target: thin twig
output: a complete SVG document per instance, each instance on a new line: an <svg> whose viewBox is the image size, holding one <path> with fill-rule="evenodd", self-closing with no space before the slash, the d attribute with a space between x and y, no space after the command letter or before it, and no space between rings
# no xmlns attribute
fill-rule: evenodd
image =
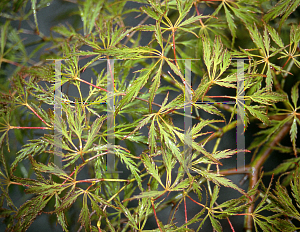
<svg viewBox="0 0 300 232"><path fill-rule="evenodd" d="M40 120L49 127L51 126L45 122L41 117L41 116L38 115L37 112L35 112L33 108L29 105L28 104L27 102L25 105L26 106L40 119Z"/></svg>
<svg viewBox="0 0 300 232"><path fill-rule="evenodd" d="M154 204L154 200L152 198L151 201L154 213L155 218L158 226L161 232L163 232L158 221L158 219L156 213Z"/></svg>

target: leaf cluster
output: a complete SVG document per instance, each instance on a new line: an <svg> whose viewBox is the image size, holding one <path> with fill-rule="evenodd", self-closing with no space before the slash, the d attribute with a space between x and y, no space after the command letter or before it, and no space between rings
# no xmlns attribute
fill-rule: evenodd
<svg viewBox="0 0 300 232"><path fill-rule="evenodd" d="M133 0L139 7L127 8L128 1L70 1L78 8L71 13L82 20L82 25L61 24L53 27L49 36L44 35L38 23L38 10L48 7L50 0L16 0L0 2L1 16L0 65L1 71L0 106L0 213L7 231L27 231L40 214L53 215L63 231L145 231L151 227L152 231L198 231L204 228L212 228L217 232L237 228L231 219L243 215L245 219L244 229L248 231L295 231L299 229L299 189L297 133L300 124L299 103L299 57L300 27L297 20L299 1L280 0L277 4L262 0L250 2L243 0L230 1L158 0ZM232 130L244 126L244 135L253 128L259 130L244 149L223 148L221 144ZM272 171L264 173L261 169L273 155L272 151L291 156ZM234 159L239 152L251 155L251 161L244 167L227 167L225 161ZM282 182L278 179L273 190L271 183L266 189L263 178L269 174L286 176ZM21 33L35 34L39 39L33 42L37 47L28 54L29 44L22 38ZM248 189L234 182L228 176L233 174L242 174L249 182ZM136 26L129 26L127 19L134 16L143 17ZM28 23L32 30L14 27L15 22ZM220 196L225 192L234 192L236 197L225 200ZM17 190L22 196L17 204L13 197ZM204 16L199 9L208 8L212 13ZM191 217L190 203L198 210ZM168 218L161 217L159 213L170 213ZM114 167L109 165L109 158L113 157ZM123 173L117 173L119 166L123 166ZM218 97L211 94L220 91ZM178 125L178 117L182 125Z"/></svg>

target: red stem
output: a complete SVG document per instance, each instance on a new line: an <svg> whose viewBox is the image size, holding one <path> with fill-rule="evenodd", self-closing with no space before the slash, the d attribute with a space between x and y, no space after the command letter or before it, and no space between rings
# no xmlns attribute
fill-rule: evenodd
<svg viewBox="0 0 300 232"><path fill-rule="evenodd" d="M187 223L187 215L186 202L186 198L184 195L184 201L185 215L185 223ZM186 227L187 229L187 226Z"/></svg>
<svg viewBox="0 0 300 232"><path fill-rule="evenodd" d="M26 103L26 106L39 118L42 122L48 126L48 124L37 114L31 106Z"/></svg>
<svg viewBox="0 0 300 232"><path fill-rule="evenodd" d="M74 170L69 176L61 185L65 184L68 179L74 174L76 170Z"/></svg>
<svg viewBox="0 0 300 232"><path fill-rule="evenodd" d="M161 232L162 232L162 230L159 224L158 220L155 209L153 200L151 200L152 205L155 217L157 224Z"/></svg>
<svg viewBox="0 0 300 232"><path fill-rule="evenodd" d="M175 49L176 51L175 47L176 49L175 44L175 34L174 36L175 32L174 28L172 28L172 33L173 41L173 45L174 57L176 65L178 68L179 70L179 68L176 57L176 52Z"/></svg>
<svg viewBox="0 0 300 232"><path fill-rule="evenodd" d="M195 203L205 208L206 208L204 205L198 202L197 202L191 198L191 197L187 195L187 197Z"/></svg>
<svg viewBox="0 0 300 232"><path fill-rule="evenodd" d="M24 67L24 66L18 63L4 58L0 58L0 62L4 62L7 63L20 67Z"/></svg>
<svg viewBox="0 0 300 232"><path fill-rule="evenodd" d="M79 78L75 80L78 80L82 82L92 86L98 89L102 90L106 92L108 92L108 90L102 88L93 84Z"/></svg>
<svg viewBox="0 0 300 232"><path fill-rule="evenodd" d="M201 15L200 14L200 13L197 7L196 2L194 2L195 10L196 8L197 16ZM199 19L199 21L202 27L205 27L201 19Z"/></svg>
<svg viewBox="0 0 300 232"><path fill-rule="evenodd" d="M288 62L291 58L290 56L288 59L282 67L282 69L286 66Z"/></svg>
<svg viewBox="0 0 300 232"><path fill-rule="evenodd" d="M9 184L13 184L23 186L30 187L30 185L23 184L11 181L10 183L9 181Z"/></svg>
<svg viewBox="0 0 300 232"><path fill-rule="evenodd" d="M235 231L232 224L229 219L227 216L227 218L228 222L232 230L232 232L236 232Z"/></svg>

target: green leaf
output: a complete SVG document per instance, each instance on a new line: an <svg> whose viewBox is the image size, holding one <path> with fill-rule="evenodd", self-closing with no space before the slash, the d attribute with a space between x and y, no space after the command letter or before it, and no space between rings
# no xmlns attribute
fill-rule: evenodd
<svg viewBox="0 0 300 232"><path fill-rule="evenodd" d="M214 188L213 193L211 197L210 206L210 208L213 208L214 203L215 203L219 196L218 196L220 188L218 185L215 185Z"/></svg>
<svg viewBox="0 0 300 232"><path fill-rule="evenodd" d="M142 162L143 160L144 165L147 170L147 172L151 175L163 186L164 186L161 181L161 179L158 173L158 169L154 161L153 160L151 161L147 154L142 154L141 157Z"/></svg>
<svg viewBox="0 0 300 232"><path fill-rule="evenodd" d="M297 138L297 128L296 117L295 119L294 117L293 122L291 126L290 133L290 137L293 147L294 155L297 156L296 140Z"/></svg>
<svg viewBox="0 0 300 232"><path fill-rule="evenodd" d="M271 105L271 103L276 103L280 101L285 101L287 100L287 96L285 94L281 94L274 92L270 92L265 88L258 91L257 91L250 96L248 96L249 98L258 103L262 104Z"/></svg>
<svg viewBox="0 0 300 232"><path fill-rule="evenodd" d="M90 218L90 214L87 204L87 196L86 192L83 196L83 205L81 211L79 215L79 219L77 219L81 222L81 226L82 225L85 227L86 231L90 231L91 223Z"/></svg>
<svg viewBox="0 0 300 232"><path fill-rule="evenodd" d="M180 76L182 80L184 79L183 75L179 69L178 69L176 65L175 65L170 61L167 59L166 60L167 62L170 67L175 73L176 75Z"/></svg>
<svg viewBox="0 0 300 232"><path fill-rule="evenodd" d="M274 42L280 47L284 47L284 45L281 38L275 29L269 25L266 25L267 28L269 33L271 36Z"/></svg>
<svg viewBox="0 0 300 232"><path fill-rule="evenodd" d="M68 178L69 177L66 173L53 163L48 163L48 165L44 165L43 163L36 163L38 162L34 163L33 168L38 170L39 172L50 173L58 176L64 179Z"/></svg>
<svg viewBox="0 0 300 232"><path fill-rule="evenodd" d="M258 119L267 125L269 124L269 119L266 114L265 107L261 106L250 106L244 105L245 109L247 109L250 113L251 114L256 118Z"/></svg>
<svg viewBox="0 0 300 232"><path fill-rule="evenodd" d="M80 11L81 18L83 22L84 31L84 35L90 34L94 28L95 22L100 13L103 6L104 1L86 0L88 1L83 2L83 7L79 7Z"/></svg>
<svg viewBox="0 0 300 232"><path fill-rule="evenodd" d="M147 0L147 1L151 6L153 11L154 8L155 11L161 15L166 14L168 13L166 11L165 14L162 8L161 10L161 4L158 2L154 0Z"/></svg>
<svg viewBox="0 0 300 232"><path fill-rule="evenodd" d="M222 232L222 227L219 221L214 218L210 213L209 216L209 217L212 225L214 229L218 232Z"/></svg>
<svg viewBox="0 0 300 232"><path fill-rule="evenodd" d="M227 70L231 63L231 54L226 50L228 49L226 49L222 52L221 57L220 71L217 77L219 77ZM225 81L225 77L224 79L221 80ZM226 78L228 78L227 76Z"/></svg>
<svg viewBox="0 0 300 232"><path fill-rule="evenodd" d="M0 168L0 174L4 179L9 180L10 173L9 172L7 168L7 164L3 153L3 151L2 149L0 155L1 163L4 169L4 173L3 173Z"/></svg>
<svg viewBox="0 0 300 232"><path fill-rule="evenodd" d="M146 83L147 82L150 75L155 66L155 64L153 67L149 68L145 75L141 75L140 77L136 79L128 89L125 97L122 98L115 110L115 115L117 115L119 111L120 111L122 107L132 101L138 94L138 93L140 90Z"/></svg>
<svg viewBox="0 0 300 232"><path fill-rule="evenodd" d="M267 175L273 174L274 172L274 175L277 175L281 173L284 173L290 170L295 169L296 166L300 164L300 158L292 158L284 161L280 164L274 169L271 171L264 173Z"/></svg>
<svg viewBox="0 0 300 232"><path fill-rule="evenodd" d="M297 203L297 207L300 208L300 187L299 172L298 174L299 170L297 167L297 169L292 182L291 183L292 194Z"/></svg>
<svg viewBox="0 0 300 232"><path fill-rule="evenodd" d="M163 150L162 151L162 156L164 165L166 168L166 184L168 188L171 184L171 183L172 177L171 179L172 174L172 170L173 170L176 163L176 158L175 160L173 156L170 156L167 150ZM165 149L165 145L163 145L163 148Z"/></svg>
<svg viewBox="0 0 300 232"><path fill-rule="evenodd" d="M140 8L142 12L143 12L149 16L150 17L156 20L159 20L160 18L160 17L156 11L153 11L153 9L149 7L144 6Z"/></svg>
<svg viewBox="0 0 300 232"><path fill-rule="evenodd" d="M184 107L184 95L182 94L180 94L170 102L160 108L160 112L164 112L177 109L180 109ZM166 94L169 95L169 92Z"/></svg>
<svg viewBox="0 0 300 232"><path fill-rule="evenodd" d="M261 220L257 219L256 221L255 219L255 223L257 223L261 229L265 232L272 232L276 231L274 227L274 226L271 225L266 222L265 222Z"/></svg>
<svg viewBox="0 0 300 232"><path fill-rule="evenodd" d="M57 219L59 223L62 227L64 231L68 232L69 230L67 229L66 218L64 212L57 212L56 215L57 215ZM60 205L61 200L58 195L59 194L55 194L55 208L58 208Z"/></svg>
<svg viewBox="0 0 300 232"><path fill-rule="evenodd" d="M230 5L230 9L233 11L236 16L242 20L245 25L250 24L254 22L259 22L256 16L260 13L261 15L261 11L258 8L258 4L257 6L256 2L248 2L246 1L244 2L248 4L246 6L244 5L239 5L238 9L234 6ZM253 6L248 6L251 4Z"/></svg>
<svg viewBox="0 0 300 232"><path fill-rule="evenodd" d="M52 197L53 196L45 197L43 195L39 195L39 196L33 198L24 203L19 209L16 215L17 223L14 229L15 232L21 228L25 230L27 230L29 227L33 222L33 221L47 204Z"/></svg>
<svg viewBox="0 0 300 232"><path fill-rule="evenodd" d="M125 207L118 201L116 201L117 205L122 209L122 211L126 217L126 219L127 217L132 228L136 228L134 229L138 230L137 224L129 210Z"/></svg>
<svg viewBox="0 0 300 232"><path fill-rule="evenodd" d="M270 209L271 211L280 213L283 215L287 216L292 217L298 220L300 219L298 211L293 203L293 202L286 188L282 186L279 180L278 180L275 187L274 194L272 193L270 194L271 204L270 203L271 208ZM269 196L265 193L265 197ZM269 189L269 187L266 192L267 194Z"/></svg>
<svg viewBox="0 0 300 232"><path fill-rule="evenodd" d="M180 30L188 33L192 33L194 35L198 38L200 37L193 31L196 27L185 28L181 27L179 28L178 29ZM176 40L178 36L176 34L175 39ZM176 48L177 50L180 49L178 46ZM184 53L181 54L184 55Z"/></svg>
<svg viewBox="0 0 300 232"><path fill-rule="evenodd" d="M57 25L52 28L53 31L62 35L66 37L76 36L77 35L75 29L71 26L73 25Z"/></svg>
<svg viewBox="0 0 300 232"><path fill-rule="evenodd" d="M195 138L199 136L197 135L204 127L209 125L213 123L220 122L224 122L221 120L202 120L202 121L194 125L191 132L194 139Z"/></svg>
<svg viewBox="0 0 300 232"><path fill-rule="evenodd" d="M266 88L269 90L273 89L272 88L273 81L273 77L271 71L269 63L267 66L267 73L266 84Z"/></svg>
<svg viewBox="0 0 300 232"><path fill-rule="evenodd" d="M147 192L143 192L139 195L137 195L132 198L130 198L130 200L133 199L148 198L148 199L152 197L155 198L163 194L164 193L166 192L164 191L145 191Z"/></svg>
<svg viewBox="0 0 300 232"><path fill-rule="evenodd" d="M291 93L291 98L294 105L294 109L298 108L297 107L297 102L299 98L299 91L298 86L300 82L299 80L292 88Z"/></svg>
<svg viewBox="0 0 300 232"><path fill-rule="evenodd" d="M153 84L151 86L149 90L150 95L149 102L149 111L152 112L152 104L154 100L154 98L157 93L157 91L160 85L160 81L162 69L162 66L160 66L160 67L156 74L153 78L152 80Z"/></svg>
<svg viewBox="0 0 300 232"><path fill-rule="evenodd" d="M225 3L224 6L225 14L229 29L230 29L233 39L233 42L236 37L236 25L234 23L234 19L233 21L234 17L233 16L227 8Z"/></svg>
<svg viewBox="0 0 300 232"><path fill-rule="evenodd" d="M300 1L298 0L286 1L288 0L280 0L274 7L270 9L266 15L264 16L264 20L267 21L275 19L278 16L282 16L281 20L280 21L279 30L284 22L285 22L287 18L291 13L295 11L300 4Z"/></svg>
<svg viewBox="0 0 300 232"><path fill-rule="evenodd" d="M139 174L140 172L136 164L130 157L127 157L125 156L130 154L126 154L123 150L119 149L116 149L116 153L120 158L122 163L125 163L127 168L131 171L131 174L133 174L137 182L140 189L142 190L142 180L140 175Z"/></svg>
<svg viewBox="0 0 300 232"><path fill-rule="evenodd" d="M180 151L176 144L175 144L173 139L171 138L170 133L166 133L163 128L161 124L159 122L159 127L161 135L161 141L165 143L166 147L169 149L171 154L175 154L174 155L177 159L180 164L183 164L183 158L180 153ZM176 130L173 131L176 132Z"/></svg>
<svg viewBox="0 0 300 232"><path fill-rule="evenodd" d="M155 33L155 37L158 43L163 50L163 38L161 30L160 23L159 21L156 22Z"/></svg>
<svg viewBox="0 0 300 232"><path fill-rule="evenodd" d="M19 163L30 155L33 157L36 155L38 155L45 151L46 149L50 144L50 143L43 139L38 139L36 140L31 140L30 143L28 143L17 153L18 155L15 159L13 163L11 165L10 171L13 172Z"/></svg>
<svg viewBox="0 0 300 232"><path fill-rule="evenodd" d="M205 37L203 39L203 52L204 62L207 68L209 75L210 78L210 72L211 66L213 62L211 56L211 48L209 40Z"/></svg>
<svg viewBox="0 0 300 232"><path fill-rule="evenodd" d="M35 24L36 26L36 33L39 34L39 31L38 24L36 10L37 12L36 6L36 2L38 1L34 0L31 0L31 7L33 12Z"/></svg>
<svg viewBox="0 0 300 232"><path fill-rule="evenodd" d="M270 39L268 35L267 29L265 26L264 31L263 37L264 47L267 53L267 55L269 55L270 47Z"/></svg>
<svg viewBox="0 0 300 232"><path fill-rule="evenodd" d="M228 179L218 174L205 171L206 170L196 170L195 168L195 172L196 171L200 174L207 179L211 181L217 185L223 185L223 186L232 188L240 192L241 194L246 195L247 195L244 191L244 190L240 188L236 185L233 183Z"/></svg>
<svg viewBox="0 0 300 232"><path fill-rule="evenodd" d="M227 150L217 151L213 154L213 157L218 160L222 159L229 158L238 153L239 152L244 152L244 150L235 150L225 149ZM195 164L200 163L213 164L213 162L206 157L204 156L194 161Z"/></svg>
<svg viewBox="0 0 300 232"><path fill-rule="evenodd" d="M180 0L176 0L177 9L179 12L179 16L174 26L176 27L181 22L190 11L190 10L193 5L193 1L189 0L184 1L184 2Z"/></svg>
<svg viewBox="0 0 300 232"><path fill-rule="evenodd" d="M182 191L187 188L190 184L190 181L187 177L186 179L182 181L174 187L172 186L171 190L169 191Z"/></svg>
<svg viewBox="0 0 300 232"><path fill-rule="evenodd" d="M193 104L197 109L201 109L208 113L217 115L221 116L225 121L225 117L214 105L208 104Z"/></svg>
<svg viewBox="0 0 300 232"><path fill-rule="evenodd" d="M88 138L85 145L83 149L83 151L85 151L90 148L94 140L94 139L98 133L102 125L104 120L105 120L105 118L104 116L100 116L102 117L96 119L93 123L88 133Z"/></svg>
<svg viewBox="0 0 300 232"><path fill-rule="evenodd" d="M153 154L156 149L156 139L157 135L156 134L154 120L152 120L150 127L148 139L149 148L150 150L150 154Z"/></svg>
<svg viewBox="0 0 300 232"><path fill-rule="evenodd" d="M2 144L4 140L5 136L7 133L7 131L1 135L0 140L0 147L2 147Z"/></svg>
<svg viewBox="0 0 300 232"><path fill-rule="evenodd" d="M54 211L57 212L64 210L68 208L72 205L73 205L73 204L82 193L82 191L78 190L77 191L73 191L68 193L62 201L61 205Z"/></svg>
<svg viewBox="0 0 300 232"><path fill-rule="evenodd" d="M290 42L296 44L293 46L297 46L299 42L300 38L300 27L298 24L297 26L293 24L291 27L290 34Z"/></svg>
<svg viewBox="0 0 300 232"><path fill-rule="evenodd" d="M193 16L182 22L178 25L179 29L181 29L183 28L179 28L181 27L192 24L193 23L197 21L198 21L203 18L207 18L208 16L199 15L197 16Z"/></svg>
<svg viewBox="0 0 300 232"><path fill-rule="evenodd" d="M114 30L111 38L111 42L110 46L118 46L116 45L122 41L120 40L122 40L132 32L136 30L136 27L131 27L133 28L130 28L124 31L122 28L118 29L114 28L116 29Z"/></svg>
<svg viewBox="0 0 300 232"><path fill-rule="evenodd" d="M256 45L257 47L262 49L264 50L265 46L264 48L264 43L262 37L257 28L256 24L254 23L253 27L249 25L248 24L247 28L249 31L251 37L253 41Z"/></svg>
<svg viewBox="0 0 300 232"><path fill-rule="evenodd" d="M201 99L203 102L204 94L206 94L211 87L211 82L209 82L208 78L204 76L201 81L201 82L197 88L194 92L195 92L193 96L193 101L195 102L199 100L201 97Z"/></svg>

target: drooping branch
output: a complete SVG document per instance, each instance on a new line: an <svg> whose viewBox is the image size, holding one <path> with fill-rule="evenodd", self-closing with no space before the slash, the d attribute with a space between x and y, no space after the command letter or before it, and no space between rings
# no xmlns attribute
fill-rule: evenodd
<svg viewBox="0 0 300 232"><path fill-rule="evenodd" d="M265 145L265 146L258 155L255 159L250 165L252 168L252 172L249 173L249 190L253 188L256 184L259 178L259 172L261 168L266 161L269 157L273 150L272 147L276 146L286 135L289 131L291 126L291 123L287 122L278 133L271 138L269 143ZM245 228L246 232L252 232L253 227L253 223L252 214L254 212L255 206L254 201L247 210L247 214L245 219L246 223ZM254 200L255 196L254 194L252 197L252 201Z"/></svg>

